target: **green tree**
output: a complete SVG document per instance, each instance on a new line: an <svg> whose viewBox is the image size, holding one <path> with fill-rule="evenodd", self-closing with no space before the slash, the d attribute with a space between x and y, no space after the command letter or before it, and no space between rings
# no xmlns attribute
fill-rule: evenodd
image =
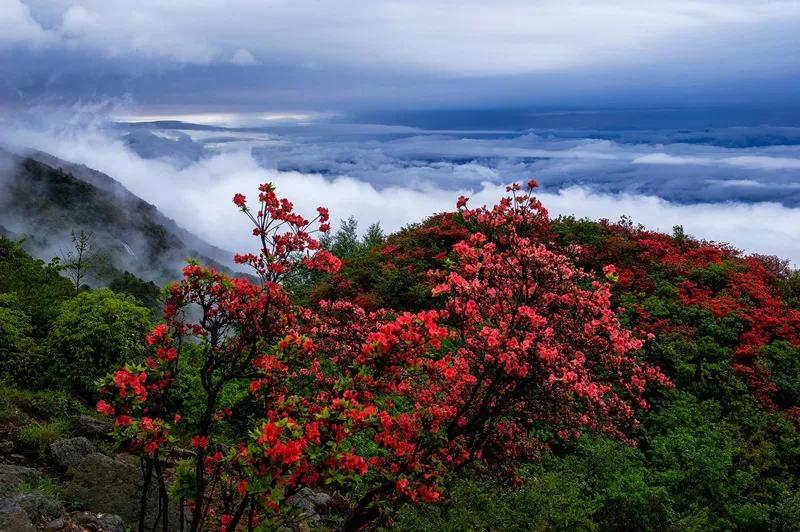
<svg viewBox="0 0 800 532"><path fill-rule="evenodd" d="M109 288L115 292L129 294L135 297L141 304L155 312L158 311L160 304L160 290L158 286L151 281L145 281L130 272L125 272L114 277L109 284Z"/></svg>
<svg viewBox="0 0 800 532"><path fill-rule="evenodd" d="M72 294L73 290L69 280L61 276L56 263L45 264L42 260L34 259L22 249L20 242L15 242L0 236L0 293L14 294L13 307L28 316L32 328L31 335L37 340L46 337L52 321L58 313L60 304Z"/></svg>
<svg viewBox="0 0 800 532"><path fill-rule="evenodd" d="M150 312L139 305L135 299L129 295L117 294L108 289L80 293L76 298L64 302L47 339L47 347L52 359L52 379L66 389L88 395L95 394L95 381L114 369L128 362L142 361L146 351L145 337L152 325Z"/></svg>
<svg viewBox="0 0 800 532"><path fill-rule="evenodd" d="M75 294L78 294L85 284L88 279L93 276L103 263L103 259L99 251L96 246L95 238L93 233L81 230L77 233L72 230L71 234L72 248L65 253L62 253L61 263L61 267L72 281L75 289Z"/></svg>
<svg viewBox="0 0 800 532"><path fill-rule="evenodd" d="M361 246L367 250L375 246L382 244L385 240L386 236L378 221L370 225L363 237Z"/></svg>
<svg viewBox="0 0 800 532"><path fill-rule="evenodd" d="M17 308L15 295L7 294L0 294L0 380L23 386L29 386L36 385L41 377L43 365L43 357L38 345L32 335L33 329L30 323L30 318L22 311Z"/></svg>
<svg viewBox="0 0 800 532"><path fill-rule="evenodd" d="M340 228L331 238L326 244L329 251L340 258L346 259L358 253L360 249L360 245L358 237L358 222L352 215L346 220L342 220Z"/></svg>

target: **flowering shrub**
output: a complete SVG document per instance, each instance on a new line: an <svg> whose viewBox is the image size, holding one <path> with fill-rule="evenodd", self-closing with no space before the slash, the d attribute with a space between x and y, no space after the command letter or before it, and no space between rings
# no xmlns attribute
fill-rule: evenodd
<svg viewBox="0 0 800 532"><path fill-rule="evenodd" d="M800 395L789 391L796 373L778 374L787 364L776 364L766 355L789 349L795 358L800 348L800 310L786 303L778 283L789 275L785 265L773 257L744 256L726 245L691 240L682 235L673 236L652 232L628 223L611 224L604 222L598 227L603 233L596 244L583 246L579 262L594 270L611 259L618 265L616 291L624 295L628 309L626 320L655 335L663 342L676 339L692 342L709 341L731 351L729 364L735 375L745 383L764 409L783 411L793 417L800 417ZM698 359L693 362L692 381L704 374L703 367L710 368L714 361ZM720 384L716 380L708 385L717 388Z"/></svg>
<svg viewBox="0 0 800 532"><path fill-rule="evenodd" d="M340 261L327 251L319 251L320 245L312 236L314 232L327 233L330 229L328 209L321 207L317 208L317 217L309 221L293 211L293 205L289 200L277 197L271 184L267 183L259 186L259 209L254 213L247 205L246 197L240 193L236 194L233 199L234 204L244 212L254 225L253 234L261 240L260 254L237 254L234 258L235 262L252 266L264 282L277 282L296 272L301 267L329 272L339 271ZM311 229L314 223L319 224L316 230Z"/></svg>
<svg viewBox="0 0 800 532"><path fill-rule="evenodd" d="M469 231L453 247L447 269L429 272L441 308L414 312L366 310L348 301L321 301L313 309L294 305L281 282L304 269L337 272L340 261L320 248L312 233L328 231L328 212L321 207L312 222L294 213L290 201L277 198L271 185L260 186L258 211L253 213L240 193L233 202L252 220L261 253L236 255L236 261L254 267L262 284L231 278L192 263L184 268L182 281L169 288L162 322L145 338L152 352L143 365L118 369L103 385L111 400L98 402L98 411L114 416L118 437L142 456L146 480L155 479L165 509L171 496L179 496L189 529L278 526L298 517L288 499L304 487L331 485L352 499L340 527L348 531L377 526L401 502L439 501L452 474L470 462L484 461L513 476L514 464L546 449L552 439L575 439L581 431L602 432L625 440L627 430L636 425L636 411L648 407L643 395L650 385L670 385L662 372L637 360L642 335L623 329L611 306L612 266L600 282L573 265L569 257L540 242L547 233L548 213L532 195L534 181L523 194L516 184L496 207L468 209L465 197L457 205ZM234 381L246 385L260 409L247 438L221 447L219 421L232 414L218 403L223 388ZM180 371L196 371L203 389L205 406L196 422L182 421L173 387ZM191 454L179 464L173 489L166 488L164 460L175 452L175 427L190 435ZM191 364L182 359L188 341L200 347Z"/></svg>
<svg viewBox="0 0 800 532"><path fill-rule="evenodd" d="M441 269L452 256L452 245L468 237L469 232L458 212L436 214L418 226L402 229L358 256L348 257L340 271L316 283L311 290L312 299L316 301L323 299L346 299L369 310L384 308L415 311L432 308L433 304L431 293L432 284L427 272L432 269Z"/></svg>

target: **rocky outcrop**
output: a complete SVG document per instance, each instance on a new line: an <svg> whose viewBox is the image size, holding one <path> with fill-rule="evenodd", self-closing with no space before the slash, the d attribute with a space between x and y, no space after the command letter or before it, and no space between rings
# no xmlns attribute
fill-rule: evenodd
<svg viewBox="0 0 800 532"><path fill-rule="evenodd" d="M17 503L25 512L33 523L38 523L44 521L50 521L59 517L65 513L65 509L61 503L53 500L41 493L37 492L31 492L17 495L14 499Z"/></svg>
<svg viewBox="0 0 800 532"><path fill-rule="evenodd" d="M24 510L17 501L12 498L2 498L0 501L0 531L7 532L36 532L36 528Z"/></svg>
<svg viewBox="0 0 800 532"><path fill-rule="evenodd" d="M108 532L126 532L126 527L124 521L120 516L112 514L95 514L91 512L76 512L70 515L56 519L50 522L45 526L45 530L49 532L83 532L87 531Z"/></svg>
<svg viewBox="0 0 800 532"><path fill-rule="evenodd" d="M56 464L62 467L77 466L88 456L95 453L95 449L91 442L85 437L76 437L57 441L49 446L50 456Z"/></svg>
<svg viewBox="0 0 800 532"><path fill-rule="evenodd" d="M36 483L39 477L39 473L35 469L14 465L0 464L0 497L6 497L17 493L18 489L25 484L32 485Z"/></svg>
<svg viewBox="0 0 800 532"><path fill-rule="evenodd" d="M302 509L307 518L316 521L321 521L322 518L320 513L325 511L331 502L331 497L325 493L321 492L316 492L307 487L305 487L289 498L289 502L297 508Z"/></svg>
<svg viewBox="0 0 800 532"><path fill-rule="evenodd" d="M10 497L0 498L0 531L21 531L36 530L35 524L48 522L65 514L62 504L52 500L40 492L20 493Z"/></svg>
<svg viewBox="0 0 800 532"><path fill-rule="evenodd" d="M87 437L97 438L100 437L107 437L114 429L113 423L87 415L81 415L78 419L75 426L77 432Z"/></svg>
<svg viewBox="0 0 800 532"><path fill-rule="evenodd" d="M94 453L86 457L76 468L74 477L65 490L65 499L77 502L84 508L92 512L115 514L121 517L129 527L138 525L141 493L145 487L140 467L114 459L102 454ZM159 521L159 501L155 482L148 491L146 500L145 525L149 530ZM170 510L170 529L178 530L178 508L173 506Z"/></svg>

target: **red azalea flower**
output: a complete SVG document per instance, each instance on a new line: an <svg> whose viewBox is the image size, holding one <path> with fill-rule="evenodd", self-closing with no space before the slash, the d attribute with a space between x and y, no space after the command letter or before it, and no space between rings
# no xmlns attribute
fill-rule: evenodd
<svg viewBox="0 0 800 532"><path fill-rule="evenodd" d="M208 436L204 435L194 435L191 441L191 446L194 448L203 449L207 448L208 444Z"/></svg>

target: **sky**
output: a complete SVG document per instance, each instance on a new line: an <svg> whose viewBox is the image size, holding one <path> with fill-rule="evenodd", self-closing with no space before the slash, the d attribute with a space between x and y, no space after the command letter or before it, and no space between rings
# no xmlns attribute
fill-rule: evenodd
<svg viewBox="0 0 800 532"><path fill-rule="evenodd" d="M578 105L664 102L727 102L787 100L792 97L799 75L800 5L797 1L714 0L670 1L498 0L311 1L307 0L171 0L0 0L0 55L2 95L8 104L55 103L131 97L138 105L234 108L254 106L286 110L437 108L445 106L494 107L567 104Z"/></svg>
<svg viewBox="0 0 800 532"><path fill-rule="evenodd" d="M478 203L494 203L510 181L537 178L542 184L540 197L553 214L616 220L623 214L648 227L669 232L677 224L699 238L727 242L745 251L780 255L800 266L800 1L576 1L312 1L0 0L0 144L37 149L104 171L187 228L216 245L239 252L251 245L246 225L229 201L234 192L251 192L268 179L307 212L324 203L339 221L353 214L364 228L377 221L390 231L453 207L458 194L468 194Z"/></svg>

